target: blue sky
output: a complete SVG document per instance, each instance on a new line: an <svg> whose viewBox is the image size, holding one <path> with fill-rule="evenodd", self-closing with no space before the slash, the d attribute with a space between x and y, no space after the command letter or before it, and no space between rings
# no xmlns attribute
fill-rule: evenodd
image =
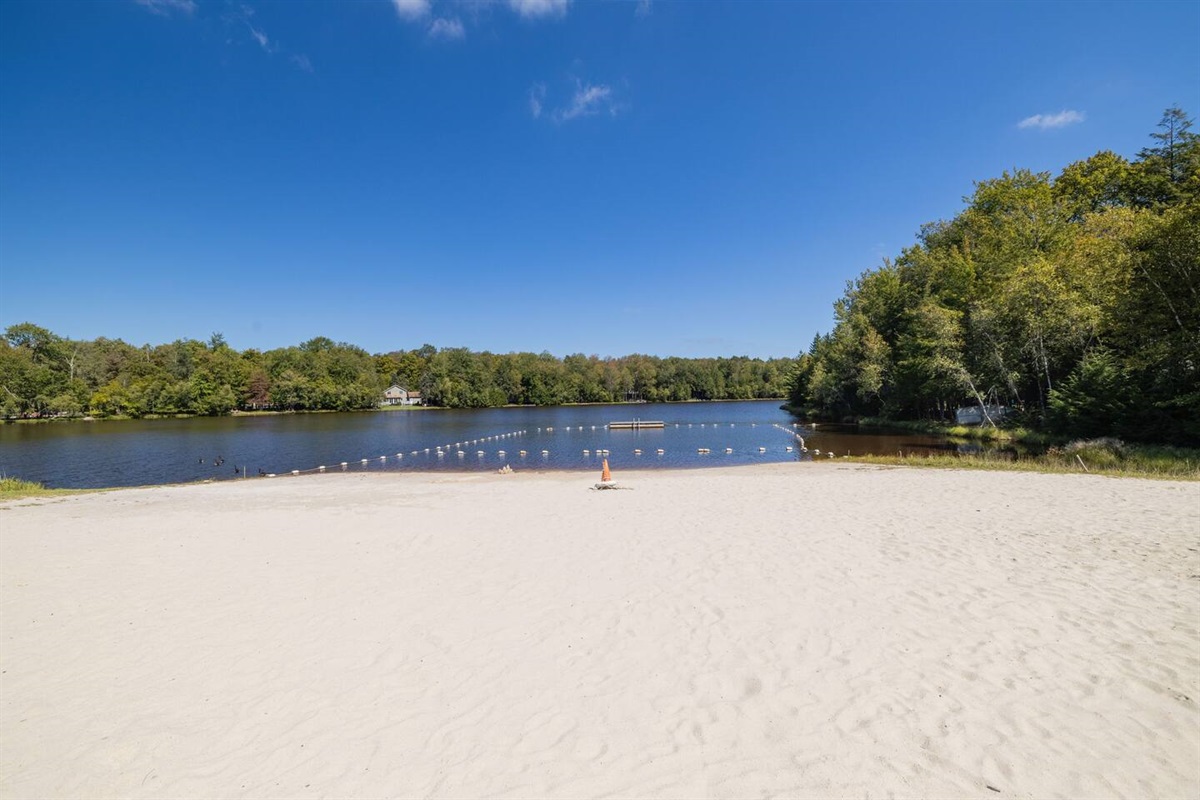
<svg viewBox="0 0 1200 800"><path fill-rule="evenodd" d="M24 2L0 2L0 327L31 320L69 338L119 337L137 345L222 334L236 349L285 347L321 335L379 352L422 345L598 354L791 356L832 325L832 304L848 281L911 243L921 223L956 215L974 182L1016 167L1053 171L1105 148L1133 157L1170 104L1200 116L1200 3L976 3L628 2L365 0L354 2L126 0Z"/></svg>

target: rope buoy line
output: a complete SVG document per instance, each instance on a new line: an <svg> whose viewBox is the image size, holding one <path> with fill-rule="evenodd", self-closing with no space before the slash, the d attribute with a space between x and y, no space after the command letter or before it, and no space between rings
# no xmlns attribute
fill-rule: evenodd
<svg viewBox="0 0 1200 800"><path fill-rule="evenodd" d="M458 456L463 457L464 451L460 449L469 443L465 441L423 448L424 455L435 451L437 457L444 457L446 452L454 448ZM285 473L260 473L260 477L277 477L281 474L288 474L295 476L306 474L324 473L332 469L327 464L306 469L295 469ZM478 438L471 440L471 444L502 440L519 437L527 434L526 430L520 430ZM391 457L398 463L403 461L405 454L397 451L393 456L381 455L374 459L385 465ZM347 461L341 461L335 466L342 471L346 471L351 463ZM365 468L371 463L372 459L368 458L362 458L357 462ZM423 451L419 450L411 450L409 456L417 456ZM486 454L481 449L478 453L481 458ZM524 455L526 451L522 450L520 454ZM498 451L502 456L505 451Z"/></svg>
<svg viewBox="0 0 1200 800"><path fill-rule="evenodd" d="M526 429L412 450L408 452L408 457L417 457L423 454L441 458L452 452L461 460L468 454L464 447L526 436L530 432ZM324 473L333 469L348 471L351 461L341 461L334 465L321 465L305 469L295 469L281 473L268 473L260 470L259 477L277 477L282 474L296 476L307 474ZM804 439L797 430L806 427L794 422L790 426L763 422L795 438L796 446L786 446L784 452L793 452L796 448L802 453L808 452ZM406 455L403 451L390 455L380 455L374 458L361 458L356 462L365 469L373 460L385 465L391 460L401 464ZM608 430L609 425L569 426L562 427L562 432ZM582 449L582 456L608 457L611 453L610 448ZM736 427L736 422L706 422L697 424L702 428ZM555 426L536 427L536 433L556 433ZM668 423L672 428L693 427L698 423L677 423ZM704 455L711 454L711 448L697 448L697 454ZM530 454L527 450L521 449L517 451L518 457L525 458ZM486 450L477 449L476 456L480 459L486 458ZM550 457L550 450L542 449L539 454L544 458ZM643 454L642 449L636 448L631 452L635 457ZM659 456L665 455L664 448L657 448L654 453ZM756 449L760 454L768 452L768 448L760 446ZM507 455L507 450L498 450L497 455L502 458ZM734 454L733 448L725 447L724 454ZM757 427L759 423L749 422L750 427ZM811 429L816 430L816 424L811 424Z"/></svg>

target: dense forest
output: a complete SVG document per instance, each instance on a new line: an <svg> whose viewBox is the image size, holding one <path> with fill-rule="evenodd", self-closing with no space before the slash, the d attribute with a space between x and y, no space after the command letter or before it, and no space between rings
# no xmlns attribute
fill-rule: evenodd
<svg viewBox="0 0 1200 800"><path fill-rule="evenodd" d="M495 354L456 348L438 350L431 346L373 355L358 347L319 336L298 346L265 351L235 351L217 333L207 342L192 340L137 347L120 340L73 341L29 322L8 327L0 341L0 414L9 419L90 415L139 417L162 414L221 415L237 410L352 410L379 407L385 389L393 383L422 392L425 404L449 407L484 407L518 404L546 405L638 399L652 401L776 398L785 396L794 359L733 358L689 359L632 355L619 358L573 355L560 359L546 353Z"/></svg>
<svg viewBox="0 0 1200 800"><path fill-rule="evenodd" d="M1057 176L1020 170L977 183L965 209L952 220L926 224L911 247L850 283L835 307L836 326L828 335L819 335L798 361L789 403L820 417L952 420L955 406L993 404L1013 409L1009 418L1029 426L1073 436L1116 435L1135 440L1200 445L1200 144L1184 111L1171 107L1164 114L1151 143L1132 162L1108 150L1068 166Z"/></svg>

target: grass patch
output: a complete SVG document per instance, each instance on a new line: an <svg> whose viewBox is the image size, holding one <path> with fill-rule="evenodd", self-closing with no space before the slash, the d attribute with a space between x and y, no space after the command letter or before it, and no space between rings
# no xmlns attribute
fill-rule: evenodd
<svg viewBox="0 0 1200 800"><path fill-rule="evenodd" d="M28 481L13 477L0 477L0 502L9 500L22 499L30 497L57 496L82 493L87 490L63 489L50 489L40 483Z"/></svg>
<svg viewBox="0 0 1200 800"><path fill-rule="evenodd" d="M1046 445L1061 440L1043 433L1020 426L994 427L985 425L975 426L961 426L925 420L889 420L881 418L861 418L857 424L862 427L898 430L950 437L955 439L998 442L1017 442L1035 445Z"/></svg>
<svg viewBox="0 0 1200 800"><path fill-rule="evenodd" d="M1176 447L1129 446L1113 438L1073 442L1063 447L1052 447L1042 455L1018 456L1000 450L975 454L914 454L890 456L852 456L849 460L860 463L937 468L1050 473L1099 474L1108 476L1200 481L1200 451Z"/></svg>

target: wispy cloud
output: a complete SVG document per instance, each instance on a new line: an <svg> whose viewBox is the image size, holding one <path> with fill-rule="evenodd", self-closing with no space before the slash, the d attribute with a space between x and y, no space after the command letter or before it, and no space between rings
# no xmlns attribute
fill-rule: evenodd
<svg viewBox="0 0 1200 800"><path fill-rule="evenodd" d="M156 14L165 15L175 12L191 15L196 11L196 3L192 0L134 0L135 3Z"/></svg>
<svg viewBox="0 0 1200 800"><path fill-rule="evenodd" d="M272 41L264 31L251 22L255 14L254 8L243 2L234 3L227 0L224 10L217 16L223 29L226 46L244 46L252 40L268 55L280 55L287 58L290 64L303 71L311 73L315 70L306 55L299 53L290 53L276 41ZM197 12L197 0L132 0L138 5L156 14L165 16L175 13L191 16ZM398 4L402 0L392 0Z"/></svg>
<svg viewBox="0 0 1200 800"><path fill-rule="evenodd" d="M457 18L436 18L431 24L428 31L428 35L432 38L446 40L460 40L465 38L465 30L461 21Z"/></svg>
<svg viewBox="0 0 1200 800"><path fill-rule="evenodd" d="M522 17L529 18L535 18L565 15L569 4L569 0L508 0L508 6Z"/></svg>
<svg viewBox="0 0 1200 800"><path fill-rule="evenodd" d="M492 0L390 0L398 17L405 22L422 27L430 39L445 41L458 41L466 38L468 25L476 26L491 13L491 8L505 8L527 20L561 18L565 16L571 0ZM162 0L169 2L193 2L193 0ZM145 2L156 2L160 0L145 0Z"/></svg>
<svg viewBox="0 0 1200 800"><path fill-rule="evenodd" d="M1045 130L1061 128L1069 125L1081 123L1085 120L1085 113L1073 110L1064 110L1056 114L1037 114L1026 118L1020 121L1017 127L1021 129L1035 128L1041 130Z"/></svg>
<svg viewBox="0 0 1200 800"><path fill-rule="evenodd" d="M391 0L398 14L403 18L411 20L422 18L430 13L431 4L429 0Z"/></svg>
<svg viewBox="0 0 1200 800"><path fill-rule="evenodd" d="M314 73L313 65L304 54L292 52L278 41L273 39L260 27L255 22L255 9L246 3L229 3L219 18L224 29L226 44L230 46L243 46L252 42L268 55L286 58L291 65L305 72Z"/></svg>
<svg viewBox="0 0 1200 800"><path fill-rule="evenodd" d="M263 33L247 23L247 27L252 37L266 53L272 53L275 51L268 37Z"/></svg>
<svg viewBox="0 0 1200 800"><path fill-rule="evenodd" d="M612 102L612 89L606 85L588 85L577 81L576 89L568 105L556 113L556 121L563 122L582 117L595 115L606 110L611 114L615 115L615 107Z"/></svg>
<svg viewBox="0 0 1200 800"><path fill-rule="evenodd" d="M640 17L649 15L652 11L652 0L638 0L635 10L635 14Z"/></svg>
<svg viewBox="0 0 1200 800"><path fill-rule="evenodd" d="M536 119L541 116L546 93L546 84L538 83L532 86L528 95L529 105L532 117Z"/></svg>
<svg viewBox="0 0 1200 800"><path fill-rule="evenodd" d="M535 83L527 94L531 116L535 119L545 116L556 124L562 124L576 119L604 114L615 116L619 114L623 107L617 101L611 86L604 84L590 84L575 78L573 82L574 87L569 96L555 103L547 103L548 90L545 83Z"/></svg>

